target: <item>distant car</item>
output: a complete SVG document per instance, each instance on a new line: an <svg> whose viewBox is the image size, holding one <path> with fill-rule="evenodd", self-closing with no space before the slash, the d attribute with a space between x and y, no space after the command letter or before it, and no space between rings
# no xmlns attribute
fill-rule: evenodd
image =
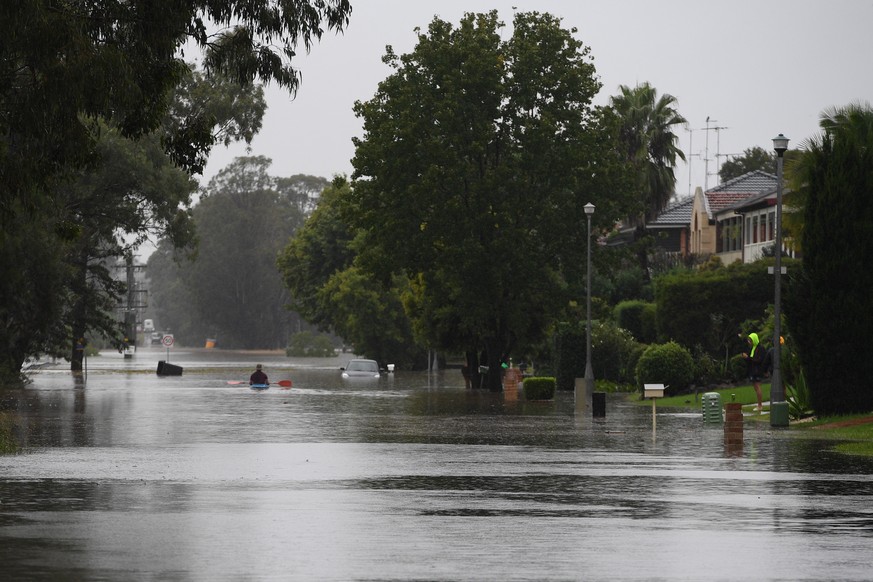
<svg viewBox="0 0 873 582"><path fill-rule="evenodd" d="M154 323L152 319L145 319L143 322L143 331L147 333L150 333L155 331Z"/></svg>
<svg viewBox="0 0 873 582"><path fill-rule="evenodd" d="M361 359L354 359L349 361L345 368L341 368L343 378L361 377L380 378L380 373L378 364L375 360Z"/></svg>
<svg viewBox="0 0 873 582"><path fill-rule="evenodd" d="M159 332L156 331L151 333L151 343L160 343L163 337L163 333Z"/></svg>

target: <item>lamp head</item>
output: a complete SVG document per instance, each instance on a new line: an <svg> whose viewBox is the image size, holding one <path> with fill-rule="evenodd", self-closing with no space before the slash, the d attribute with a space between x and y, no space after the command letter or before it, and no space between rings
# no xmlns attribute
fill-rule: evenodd
<svg viewBox="0 0 873 582"><path fill-rule="evenodd" d="M789 139L780 133L777 137L773 138L773 145L774 149L779 157L782 157L784 153L788 148Z"/></svg>
<svg viewBox="0 0 873 582"><path fill-rule="evenodd" d="M590 217L594 213L595 209L595 207L592 203L588 202L584 207L583 206L585 214Z"/></svg>

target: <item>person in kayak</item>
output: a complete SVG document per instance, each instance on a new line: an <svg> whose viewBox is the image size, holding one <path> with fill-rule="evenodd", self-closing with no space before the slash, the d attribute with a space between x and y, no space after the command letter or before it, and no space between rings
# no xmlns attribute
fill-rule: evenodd
<svg viewBox="0 0 873 582"><path fill-rule="evenodd" d="M262 368L262 364L257 364L255 372L250 376L250 385L260 384L265 385L269 384L268 376L263 372Z"/></svg>

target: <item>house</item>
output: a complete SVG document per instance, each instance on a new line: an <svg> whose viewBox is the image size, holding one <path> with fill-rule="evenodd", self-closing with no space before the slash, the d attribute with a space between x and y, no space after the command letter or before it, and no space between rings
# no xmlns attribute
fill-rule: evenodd
<svg viewBox="0 0 873 582"><path fill-rule="evenodd" d="M688 197L670 204L652 221L645 225L648 233L653 235L655 239L655 246L661 250L669 254L675 253L683 257L689 254L689 242L691 217L692 213L693 197Z"/></svg>
<svg viewBox="0 0 873 582"><path fill-rule="evenodd" d="M725 264L744 259L743 216L744 203L752 199L760 199L768 192L775 192L777 177L772 174L758 170L736 177L705 192L698 188L692 202L690 222L690 252L699 256L717 254ZM757 229L761 218L753 223ZM756 234L752 239L757 240L761 237ZM755 206L755 212L759 213L760 209Z"/></svg>
<svg viewBox="0 0 873 582"><path fill-rule="evenodd" d="M762 256L763 249L772 245L775 238L775 197L777 176L760 170L755 170L719 185L704 192L698 187L694 196L671 203L656 218L645 225L647 233L653 235L655 249L669 257L686 259L690 254L701 258L717 254L725 265L737 261L752 262ZM608 241L608 246L628 244L633 240L634 227L620 224Z"/></svg>
<svg viewBox="0 0 873 582"><path fill-rule="evenodd" d="M776 204L777 193L775 188L761 192L724 209L715 216L718 232L718 243L717 253L725 264L740 260L746 264L756 261L764 256L764 250L775 245L776 231ZM783 251L790 256L796 256L789 241L783 241Z"/></svg>

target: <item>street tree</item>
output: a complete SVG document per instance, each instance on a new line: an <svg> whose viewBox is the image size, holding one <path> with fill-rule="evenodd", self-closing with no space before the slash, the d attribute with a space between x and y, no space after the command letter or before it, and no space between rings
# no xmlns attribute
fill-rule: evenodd
<svg viewBox="0 0 873 582"><path fill-rule="evenodd" d="M276 188L279 180L269 174L271 162L267 157L238 157L211 180L201 200L192 210L198 237L196 252L190 258L176 257L171 251L172 245L165 244L149 261L156 312L160 321L176 330L181 340L191 344L212 336L224 346L232 348L285 348L291 329L292 316L286 308L289 298L276 264L277 256L294 232L303 224L310 193L292 188ZM299 177L294 183L312 186L319 180L313 177ZM180 283L185 292L178 293ZM329 183L322 178L321 183L325 186ZM175 258L179 264L170 266Z"/></svg>
<svg viewBox="0 0 873 582"><path fill-rule="evenodd" d="M815 412L821 415L863 413L873 410L873 394L868 387L873 373L873 361L869 356L870 330L873 325L873 272L868 268L873 230L873 108L868 104L857 103L824 111L820 123L823 133L807 140L804 149L791 167L791 191L800 193L803 198L804 227L802 231L803 261L802 275L789 285L785 314L797 345Z"/></svg>
<svg viewBox="0 0 873 582"><path fill-rule="evenodd" d="M0 376L15 378L25 358L63 350L57 338L67 341L72 332L70 318L51 319L38 316L70 313L69 278L54 278L47 287L42 274L69 274L69 256L79 256L84 235L68 203L82 176L97 169L101 161L101 140L107 127L124 139L138 140L156 132L161 149L182 171L200 173L208 151L222 131L208 111L192 107L198 100L193 93L186 103L174 101L173 89L183 90L189 68L180 57L182 47L207 50L204 61L211 78L225 76L248 91L257 80L276 82L293 93L301 80L291 60L298 45L308 49L327 30L342 31L352 9L346 0L281 3L200 0L179 4L113 0L94 5L87 3L48 3L36 0L0 4L0 157L0 272L4 273L2 296L17 295L14 309L0 309L0 349L5 350ZM227 139L246 138L235 130L255 125L247 123L222 129ZM32 268L14 277L6 275L25 266ZM129 193L118 191L115 196L125 198ZM38 292L24 291L42 284ZM175 125L166 125L166 119L176 119ZM45 264L32 264L37 256ZM182 222L171 225L181 230Z"/></svg>
<svg viewBox="0 0 873 582"><path fill-rule="evenodd" d="M719 176L722 183L750 172L758 170L770 173L775 175L776 161L776 154L758 146L753 147L745 149L742 155L735 157L724 162L719 169Z"/></svg>
<svg viewBox="0 0 873 582"><path fill-rule="evenodd" d="M403 277L393 277L384 284L359 265L357 247L364 239L342 216L342 208L350 194L350 184L345 178L337 177L323 193L316 209L286 247L279 259L278 264L291 297L289 307L323 330L340 335L357 353L384 363L390 362L405 367L414 367L424 359L424 351L415 344L410 321L403 308L403 300L407 285Z"/></svg>
<svg viewBox="0 0 873 582"><path fill-rule="evenodd" d="M390 282L392 273L402 272L416 292L412 303L422 307L411 315L421 346L485 356L483 363L496 372L517 346L536 342L573 299L580 299L586 221L582 206L590 201L598 207L595 223L608 224L627 210L613 135L606 131L592 100L600 88L587 47L553 15L537 13L515 13L512 34L504 41L497 13L466 14L457 26L435 17L411 53L399 56L389 47L383 60L394 70L369 101L355 103L355 113L363 119L364 136L355 139L354 180L346 215L349 223L362 232L358 261L380 280ZM499 374L489 374L488 386L500 390Z"/></svg>

